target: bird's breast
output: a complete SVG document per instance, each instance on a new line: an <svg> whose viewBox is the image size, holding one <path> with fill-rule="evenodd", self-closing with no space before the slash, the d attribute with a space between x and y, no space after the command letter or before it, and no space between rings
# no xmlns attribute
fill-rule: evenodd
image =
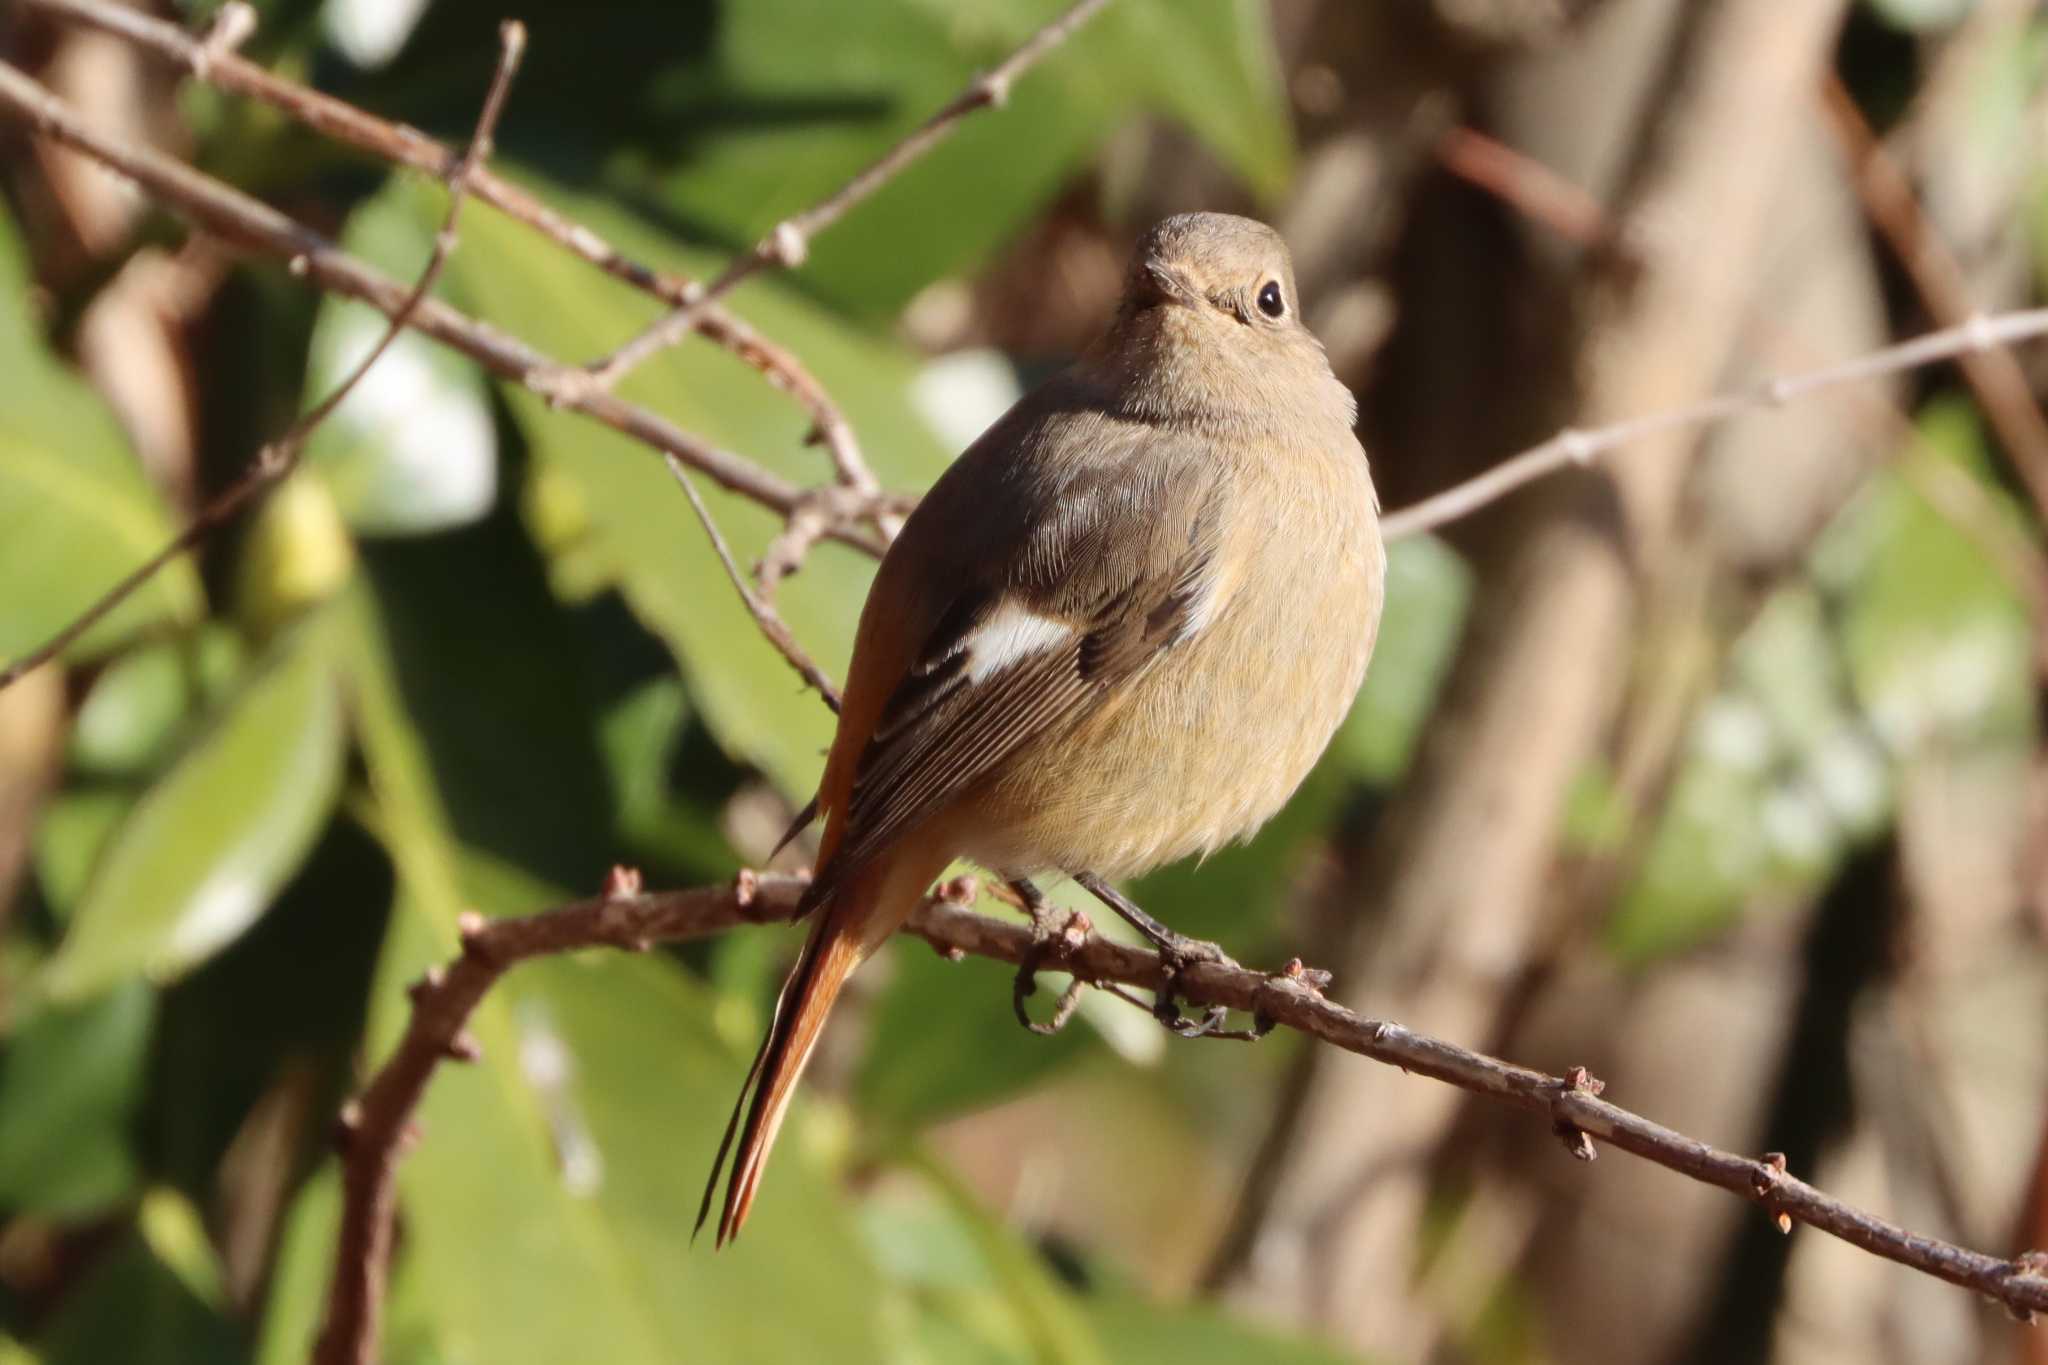
<svg viewBox="0 0 2048 1365"><path fill-rule="evenodd" d="M1200 624L1068 730L1025 755L995 785L977 818L969 856L1007 872L1091 870L1110 877L1136 873L1246 837L1280 809L1312 768L1351 706L1373 647L1381 610L1384 560L1361 456L1356 483L1340 474L1325 485L1286 470L1245 479L1199 607Z"/></svg>

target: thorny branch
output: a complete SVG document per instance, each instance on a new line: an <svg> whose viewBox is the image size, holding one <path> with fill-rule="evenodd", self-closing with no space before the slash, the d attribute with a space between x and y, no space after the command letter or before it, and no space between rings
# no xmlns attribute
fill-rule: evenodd
<svg viewBox="0 0 2048 1365"><path fill-rule="evenodd" d="M1984 1294L2021 1316L2048 1311L2048 1257L2036 1252L2008 1260L1915 1234L1836 1199L1787 1172L1781 1154L1751 1158L1700 1142L1602 1099L1600 1082L1575 1067L1561 1077L1514 1065L1356 1013L1329 1000L1297 962L1280 974L1207 963L1188 967L1174 986L1193 1005L1228 1007L1352 1052L1529 1111L1548 1123L1575 1158L1593 1160L1597 1140L1757 1203L1785 1229L1802 1222L1877 1255ZM446 1058L473 1059L477 1054L466 1023L491 986L511 966L531 958L603 946L632 950L789 918L807 881L800 877L743 873L730 885L642 895L636 874L619 870L604 895L528 916L491 920L471 913L462 921L462 954L414 986L415 1011L396 1049L348 1112L343 1140L347 1193L340 1238L343 1265L389 1235L394 1167L406 1144L407 1126L436 1067ZM953 961L971 954L1015 965L1033 958L1101 988L1161 989L1165 973L1158 955L1078 929L1042 941L1028 926L968 909L979 889L971 877L946 884L921 906L904 929ZM324 1337L319 1365L359 1365L374 1358L372 1337L358 1337L354 1354Z"/></svg>
<svg viewBox="0 0 2048 1365"><path fill-rule="evenodd" d="M20 0L21 5L121 37L224 91L259 100L320 133L391 163L447 180L459 154L411 126L393 123L318 91L281 78L174 25L112 0ZM872 489L874 484L849 424L826 390L798 358L716 304L700 308L694 328L762 373L772 386L791 395L813 421L813 439L825 445L843 484ZM675 308L691 303L699 286L631 259L586 225L573 222L484 166L472 175L469 193L605 272Z"/></svg>
<svg viewBox="0 0 2048 1365"><path fill-rule="evenodd" d="M332 242L246 194L163 155L93 128L69 105L11 65L0 63L0 113L28 122L40 132L128 176L160 202L237 247L274 256L325 291L361 301L477 361L496 376L524 385L561 363L432 296L414 300L406 286L340 250ZM806 491L732 452L694 436L647 409L597 391L563 403L660 453L677 457L730 490L787 516L808 504ZM226 521L257 490L249 489L229 506L210 505L165 552L135 570L89 610L86 624L110 610L171 559ZM824 537L879 555L882 542L857 524L841 521L826 528ZM28 657L45 660L76 634L69 628L63 637ZM0 686L26 672L26 660L0 674Z"/></svg>
<svg viewBox="0 0 2048 1365"><path fill-rule="evenodd" d="M343 402L404 331L438 279L455 246L461 208L472 181L488 156L509 88L525 49L526 33L520 22L507 20L500 26L501 55L472 139L445 179L450 201L427 262L410 291L399 302L377 342L331 391L276 439L261 448L245 473L206 506L180 533L41 646L0 670L0 689L53 658L168 563L197 544L296 468L307 439ZM205 62L220 61L238 34L247 34L247 9L228 8L208 41L199 49ZM0 64L0 77L15 74Z"/></svg>

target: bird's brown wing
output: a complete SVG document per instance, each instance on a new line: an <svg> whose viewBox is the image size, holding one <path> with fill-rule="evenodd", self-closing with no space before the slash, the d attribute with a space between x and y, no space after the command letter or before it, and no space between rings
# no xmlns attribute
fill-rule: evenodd
<svg viewBox="0 0 2048 1365"><path fill-rule="evenodd" d="M975 517L957 517L952 533L1015 546L1018 552L997 557L1007 572L979 577L951 539L929 551L936 562L957 564L960 580L885 703L859 754L831 872L854 869L899 833L947 804L963 789L998 768L1027 743L1074 721L1198 627L1226 516L1225 481L1183 439L1134 430L1116 433L1118 458L1098 460L1021 504L1055 510L1008 536ZM949 510L937 501L928 510L941 516ZM1044 477L1060 479L1056 465Z"/></svg>

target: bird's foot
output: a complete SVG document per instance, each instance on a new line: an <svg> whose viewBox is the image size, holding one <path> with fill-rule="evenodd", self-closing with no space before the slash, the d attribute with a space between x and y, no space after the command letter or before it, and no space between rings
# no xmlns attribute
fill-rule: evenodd
<svg viewBox="0 0 2048 1365"><path fill-rule="evenodd" d="M1181 982L1191 968L1202 965L1214 965L1236 970L1241 966L1216 943L1181 935L1154 918L1098 875L1086 872L1073 875L1075 881L1137 929L1156 949L1162 962L1162 981L1151 1010L1161 1024L1178 1036L1190 1038L1224 1038L1246 1041L1255 1040L1271 1030L1270 1023L1258 1019L1250 1029L1229 1029L1224 1026L1228 1011L1224 1005L1209 1006L1199 1018L1191 1018L1180 1012Z"/></svg>
<svg viewBox="0 0 2048 1365"><path fill-rule="evenodd" d="M1024 1001L1036 991L1036 974L1049 958L1063 957L1083 940L1093 928L1080 912L1070 914L1062 925L1055 926L1056 913L1033 883L1019 877L1009 882L1032 921L1032 941L1019 964L1013 982L1013 1009L1020 1024L1033 1033L1050 1036L1063 1030L1077 1008L1085 982L1073 978L1058 999L1052 1017L1041 1023L1031 1018Z"/></svg>

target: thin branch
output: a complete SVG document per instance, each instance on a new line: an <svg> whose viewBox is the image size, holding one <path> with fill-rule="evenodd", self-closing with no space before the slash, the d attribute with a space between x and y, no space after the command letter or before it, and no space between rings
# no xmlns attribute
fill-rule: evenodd
<svg viewBox="0 0 2048 1365"><path fill-rule="evenodd" d="M563 377L565 389L587 384L609 389L642 361L677 342L694 327L703 310L755 274L770 267L792 270L805 260L815 237L950 135L964 117L980 109L1003 105L1015 81L1103 8L1109 0L1080 0L1038 31L995 68L979 76L960 93L866 169L818 204L776 225L752 250L736 258L694 297L579 375Z"/></svg>
<svg viewBox="0 0 2048 1365"><path fill-rule="evenodd" d="M1991 350L2048 335L2048 307L1970 318L1962 323L1844 361L1713 396L1676 408L1589 430L1568 429L1466 481L1385 516L1382 529L1389 539L1429 530L1471 514L1528 484L1568 466L1588 464L1620 446L1669 431L1710 426L1751 410L1780 406L1817 392Z"/></svg>
<svg viewBox="0 0 2048 1365"><path fill-rule="evenodd" d="M760 632L776 648L810 687L814 688L836 716L842 707L839 690L802 648L774 608L748 585L709 509L690 477L688 467L671 454L664 457L668 468L684 492L736 592L754 618Z"/></svg>
<svg viewBox="0 0 2048 1365"><path fill-rule="evenodd" d="M1867 214L1893 248L1934 321L1947 327L1965 323L1974 311L1964 270L1923 213L1910 180L1881 144L1838 76L1830 73L1824 86L1822 106L1853 168L1853 182ZM2026 375L2011 354L1993 349L1960 357L1961 371L2039 510L2048 515L2048 420L2032 395Z"/></svg>
<svg viewBox="0 0 2048 1365"><path fill-rule="evenodd" d="M128 176L162 204L240 249L274 255L323 290L361 301L473 359L499 377L533 388L535 376L558 371L562 363L434 298L422 295L341 251L332 242L246 194L159 153L95 129L70 106L16 68L0 62L0 111L32 125L35 130ZM701 440L646 409L600 392L563 400L562 405L588 416L663 454L675 456L732 491L787 516L807 504L807 492L735 453ZM163 552L134 571L56 639L0 674L0 686L56 652L185 549L194 545L277 476L258 477L266 467L259 458L252 486L231 488ZM841 521L826 528L823 536L879 556L882 541L853 522Z"/></svg>
<svg viewBox="0 0 2048 1365"><path fill-rule="evenodd" d="M1782 1156L1747 1157L1695 1140L1600 1098L1601 1083L1576 1068L1561 1077L1521 1067L1348 1010L1321 995L1314 974L1296 969L1280 975L1203 962L1179 974L1174 986L1191 1004L1235 1009L1352 1052L1537 1114L1577 1158L1592 1160L1595 1139L1757 1203L1784 1227L1799 1221L1880 1256L1994 1298L2017 1315L2048 1311L2048 1259L2034 1252L2008 1260L1924 1237L1837 1200L1785 1171ZM640 895L637 875L618 870L606 895L525 917L488 920L472 913L462 920L462 955L413 987L414 1011L403 1037L346 1115L342 1137L345 1196L339 1247L340 1265L350 1266L369 1252L388 1253L396 1162L407 1147L411 1118L441 1060L476 1056L466 1023L492 985L514 964L536 957L605 946L642 951L653 943L705 937L743 925L781 921L793 914L806 879L744 872L729 886ZM1089 933L1062 935L1052 950L1026 926L973 912L973 878L946 884L915 913L905 929L953 961L970 954L1016 965L1034 959L1097 986L1160 990L1165 978L1158 955ZM332 1300L317 1365L367 1365L375 1359L376 1336L353 1305Z"/></svg>
<svg viewBox="0 0 2048 1365"><path fill-rule="evenodd" d="M21 4L125 39L222 90L261 101L324 135L384 160L444 179L451 173L459 154L416 128L387 121L328 95L281 78L248 61L195 38L177 26L110 0L20 0ZM842 482L868 491L876 488L848 421L822 384L796 356L720 306L700 309L695 329L763 374L773 387L790 394L813 422L809 441L824 445ZM692 303L699 292L697 282L636 262L587 226L572 221L487 168L480 168L472 181L471 194L619 280L676 308Z"/></svg>
<svg viewBox="0 0 2048 1365"><path fill-rule="evenodd" d="M1542 162L1472 128L1454 125L1439 138L1434 151L1440 166L1519 211L1526 219L1544 226L1564 240L1586 250L1608 245L1614 228L1603 205L1593 195Z"/></svg>
<svg viewBox="0 0 2048 1365"><path fill-rule="evenodd" d="M54 658L175 558L201 542L245 506L296 468L309 436L335 411L395 342L431 291L456 244L459 215L472 179L489 154L505 100L525 48L526 31L517 21L506 21L500 28L501 54L470 144L447 176L449 203L425 267L398 306L376 344L324 398L258 452L247 471L209 504L161 550L128 574L44 644L0 670L0 690ZM202 49L208 61L220 60L230 43L244 37L254 17L245 9L225 9L213 35ZM14 77L13 69L0 64L0 77Z"/></svg>

